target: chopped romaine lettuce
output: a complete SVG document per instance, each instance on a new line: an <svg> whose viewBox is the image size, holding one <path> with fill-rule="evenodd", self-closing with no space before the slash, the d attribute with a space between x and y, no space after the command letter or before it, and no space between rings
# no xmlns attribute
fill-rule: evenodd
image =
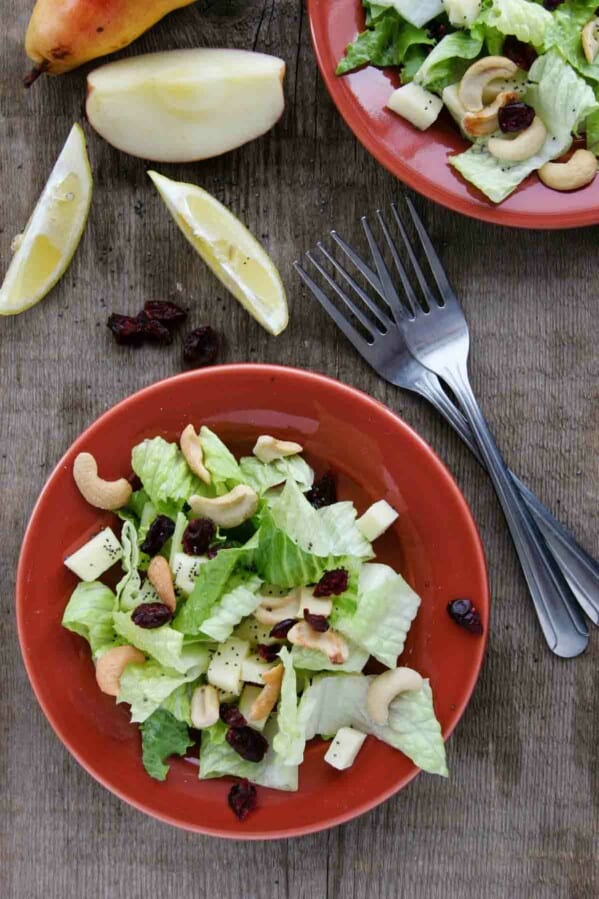
<svg viewBox="0 0 599 899"><path fill-rule="evenodd" d="M197 635L201 633L203 623L210 617L213 607L223 594L227 583L244 554L243 548L221 550L214 558L200 566L194 588L187 600L180 608L173 622L173 629L189 635Z"/></svg>
<svg viewBox="0 0 599 899"><path fill-rule="evenodd" d="M218 494L222 494L243 481L239 466L234 456L216 434L204 425L200 431L200 439L202 448L204 464L211 476L211 484Z"/></svg>
<svg viewBox="0 0 599 899"><path fill-rule="evenodd" d="M119 682L120 691L117 699L117 703L128 703L131 707L131 721L136 722L143 722L156 711L175 690L188 682L194 681L207 670L209 659L209 651L203 648L205 657L202 664L195 665L184 674L167 668L153 661L147 661L142 664L129 664L121 674Z"/></svg>
<svg viewBox="0 0 599 899"><path fill-rule="evenodd" d="M163 761L170 756L175 755L182 756L193 743L189 738L187 725L179 721L172 715L164 709L159 709L140 726L142 738L142 756L143 764L148 774L156 780L164 781L170 768Z"/></svg>
<svg viewBox="0 0 599 899"><path fill-rule="evenodd" d="M209 617L202 622L201 629L203 634L218 642L224 642L232 633L234 628L245 617L251 614L261 602L261 597L256 593L263 582L258 576L249 572L242 572L238 575L234 575L228 582L223 595L212 607Z"/></svg>
<svg viewBox="0 0 599 899"><path fill-rule="evenodd" d="M553 21L551 13L539 4L530 2L530 0L492 0L491 6L482 13L480 19L488 25L496 29L504 35L513 35L525 43L529 43L538 48L542 48L544 44L547 30L551 28Z"/></svg>
<svg viewBox="0 0 599 899"><path fill-rule="evenodd" d="M369 652L348 640L349 654L347 661L340 664L331 663L326 655L318 650L294 646L291 654L295 668L308 671L355 672L362 671L369 658Z"/></svg>
<svg viewBox="0 0 599 899"><path fill-rule="evenodd" d="M132 522L125 521L122 528L121 539L123 550L122 564L125 574L116 586L116 594L119 607L124 610L131 610L138 604L141 585L141 580L138 569L140 556L137 531Z"/></svg>
<svg viewBox="0 0 599 899"><path fill-rule="evenodd" d="M197 665L201 665L204 659L205 647L200 644L190 644L184 645L183 634L174 629L167 624L155 629L147 629L138 627L131 619L130 612L114 612L113 617L115 632L127 642L153 658L166 668L171 668L182 674Z"/></svg>
<svg viewBox="0 0 599 899"><path fill-rule="evenodd" d="M440 92L446 87L460 80L462 76L473 60L481 53L483 46L483 36L479 37L462 32L455 32L445 36L433 49L414 76L414 81L429 90L436 92Z"/></svg>
<svg viewBox="0 0 599 899"><path fill-rule="evenodd" d="M207 488L190 470L181 452L175 443L170 443L159 437L147 439L132 449L132 468L141 480L145 491L159 514L169 515L174 518L192 494L207 494Z"/></svg>
<svg viewBox="0 0 599 899"><path fill-rule="evenodd" d="M303 760L305 741L303 731L299 724L298 713L298 704L296 676L292 654L284 647L279 654L279 658L284 667L284 671L277 713L278 731L273 740L273 748L285 765L299 765Z"/></svg>
<svg viewBox="0 0 599 899"><path fill-rule="evenodd" d="M201 740L199 777L204 780L228 775L246 778L254 784L279 790L294 791L298 790L298 766L286 764L273 748L273 742L277 734L277 721L273 719L265 726L264 735L269 743L269 748L262 761L257 763L244 760L225 740L226 726L221 722L203 730Z"/></svg>
<svg viewBox="0 0 599 899"><path fill-rule="evenodd" d="M79 583L73 592L63 614L62 623L64 627L86 639L90 645L93 658L104 648L108 646L114 641L115 635L113 624L113 614L116 604L116 597L112 590L101 582L93 581Z"/></svg>
<svg viewBox="0 0 599 899"><path fill-rule="evenodd" d="M253 456L242 458L239 463L243 482L253 488L257 493L262 495L275 486L282 485L289 479L295 481L303 492L312 486L314 479L314 472L300 454L266 463Z"/></svg>
<svg viewBox="0 0 599 899"><path fill-rule="evenodd" d="M378 7L378 13L367 21L367 29L358 36L346 49L346 55L339 61L336 74L341 75L368 63L380 67L404 65L413 60L415 51L419 51L424 59L425 47L433 45L434 41L425 29L417 27L404 21L395 10Z"/></svg>
<svg viewBox="0 0 599 899"><path fill-rule="evenodd" d="M581 36L583 27L594 17L598 5L592 0L583 0L583 2L572 2L564 3L557 7L552 17L552 24L548 27L545 37L545 46L547 50L555 48L579 74L592 81L599 82L599 55L592 63L588 62L583 50Z"/></svg>

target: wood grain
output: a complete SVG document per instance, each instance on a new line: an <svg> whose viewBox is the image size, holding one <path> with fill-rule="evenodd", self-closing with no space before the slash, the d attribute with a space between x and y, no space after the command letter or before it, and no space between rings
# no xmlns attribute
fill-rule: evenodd
<svg viewBox="0 0 599 899"><path fill-rule="evenodd" d="M116 152L86 128L95 179L94 201L87 231L67 276L43 305L0 326L0 467L3 533L0 633L0 845L1 895L7 899L63 899L73 897L217 896L221 899L497 899L591 899L599 894L599 743L598 634L593 632L588 654L573 662L558 661L545 650L497 503L483 473L427 405L378 381L303 292L290 267L294 258L334 225L358 240L358 215L400 194L402 187L365 154L336 113L316 72L302 0L207 0L171 15L126 52L201 45L247 47L281 55L287 62L287 110L281 123L267 137L219 159L195 165L159 167L169 176L197 181L236 211L274 254L289 290L292 317L289 330L275 341L250 320L188 251L147 180L144 162ZM143 816L101 788L74 761L55 738L34 700L19 656L13 611L14 575L21 535L36 497L52 467L77 434L105 409L140 387L180 370L180 347L123 350L112 344L104 324L109 311L135 312L148 297L181 297L193 307L193 325L209 322L227 334L223 361L251 360L290 363L318 370L364 389L402 414L444 458L470 501L487 549L494 598L493 625L487 660L471 706L449 745L450 781L421 776L400 795L359 820L326 834L272 844L238 845L182 833ZM468 313L473 333L473 381L509 461L595 554L599 554L597 229L548 234L501 229L473 222L417 199ZM20 77L27 68L21 45L31 3L2 0L0 181L1 185L0 257L6 266L11 238L23 226L72 122L82 118L85 69L22 91Z"/></svg>

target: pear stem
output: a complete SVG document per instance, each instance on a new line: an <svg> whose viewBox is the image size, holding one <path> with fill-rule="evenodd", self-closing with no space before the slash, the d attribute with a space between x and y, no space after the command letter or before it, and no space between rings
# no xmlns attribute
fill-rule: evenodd
<svg viewBox="0 0 599 899"><path fill-rule="evenodd" d="M23 79L23 84L25 88L29 88L48 68L49 64L47 60L44 60L40 63L35 65L27 75Z"/></svg>

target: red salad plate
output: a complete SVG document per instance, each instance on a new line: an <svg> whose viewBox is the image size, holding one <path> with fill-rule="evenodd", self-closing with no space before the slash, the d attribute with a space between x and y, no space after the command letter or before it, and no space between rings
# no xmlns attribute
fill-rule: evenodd
<svg viewBox="0 0 599 899"><path fill-rule="evenodd" d="M320 71L335 105L354 134L375 158L404 183L428 198L465 215L497 224L534 229L553 229L577 227L599 223L599 178L586 188L566 193L553 191L542 184L535 173L528 177L512 195L499 205L493 203L460 176L449 164L449 157L466 149L470 144L462 139L454 122L446 111L430 129L423 133L385 107L389 94L400 85L398 70L382 70L369 66L341 77L335 75L336 66L346 47L364 27L364 11L360 0L308 0L312 39ZM380 197L376 202L383 203L387 198Z"/></svg>
<svg viewBox="0 0 599 899"><path fill-rule="evenodd" d="M83 450L95 454L101 475L109 479L130 474L130 449L144 438L160 434L175 441L187 423L210 425L237 453L249 453L258 434L269 433L300 442L319 474L331 467L338 475L339 497L354 500L360 512L383 496L401 513L396 525L376 543L378 557L401 571L423 599L402 659L431 680L437 714L447 738L463 713L478 677L486 640L461 629L447 616L446 605L453 597L471 597L479 609L486 635L489 617L489 596L484 556L476 526L460 490L438 457L401 419L367 395L328 378L299 369L249 364L218 367L177 376L143 389L105 413L78 438L54 470L35 507L24 538L17 579L18 630L25 665L39 703L59 738L84 768L115 795L162 821L198 832L237 839L278 838L309 833L344 822L372 808L405 786L419 772L404 755L369 737L352 768L341 773L322 761L327 744L316 740L308 747L297 794L258 788L259 807L241 824L226 804L232 778L198 781L197 759L173 759L166 782L153 781L142 768L139 729L129 722L128 708L98 691L87 642L61 627L61 615L77 580L63 565L63 559L102 526L120 524L112 514L95 511L81 498L71 476L74 457ZM439 778L436 788L443 792L445 782Z"/></svg>

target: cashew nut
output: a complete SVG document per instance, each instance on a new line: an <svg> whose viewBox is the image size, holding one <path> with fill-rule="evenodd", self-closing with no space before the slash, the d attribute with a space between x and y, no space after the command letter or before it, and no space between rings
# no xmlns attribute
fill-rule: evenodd
<svg viewBox="0 0 599 899"><path fill-rule="evenodd" d="M599 38L598 34L599 24L599 18L596 17L589 21L584 27L582 31L582 45L584 54L586 59L589 64L594 64L599 50Z"/></svg>
<svg viewBox="0 0 599 899"><path fill-rule="evenodd" d="M331 613L333 604L331 599L327 597L314 597L314 587L302 587L301 591L299 611L302 615L305 609L311 614L329 617Z"/></svg>
<svg viewBox="0 0 599 899"><path fill-rule="evenodd" d="M219 720L219 714L220 706L218 690L213 685L203 685L196 688L192 694L190 706L190 717L193 726L199 729L209 727L214 724Z"/></svg>
<svg viewBox="0 0 599 899"><path fill-rule="evenodd" d="M279 440L273 436L267 435L263 435L258 437L257 441L253 449L253 454L262 462L267 463L293 455L300 453L304 450L301 445L295 442Z"/></svg>
<svg viewBox="0 0 599 899"><path fill-rule="evenodd" d="M292 644L322 652L327 656L332 664L342 664L346 662L349 656L349 647L342 635L331 629L324 632L317 632L305 621L299 621L290 630L287 635L287 639Z"/></svg>
<svg viewBox="0 0 599 899"><path fill-rule="evenodd" d="M99 477L96 460L89 452L78 453L73 466L73 477L82 496L94 507L106 510L116 510L127 504L132 492L132 487L125 477L114 481L108 481Z"/></svg>
<svg viewBox="0 0 599 899"><path fill-rule="evenodd" d="M469 67L462 78L459 90L459 99L468 112L475 112L483 109L483 92L486 86L495 79L512 77L517 70L517 66L506 57L498 56L488 56L478 60Z"/></svg>
<svg viewBox="0 0 599 899"><path fill-rule="evenodd" d="M367 696L367 711L374 722L378 724L383 725L387 723L389 705L396 696L403 692L420 690L423 682L422 676L412 669L405 667L401 667L386 671L377 677L370 683Z"/></svg>
<svg viewBox="0 0 599 899"><path fill-rule="evenodd" d="M191 423L182 431L180 438L180 448L190 470L200 478L205 484L210 484L211 480L210 472L206 468L203 463L203 452L200 438Z"/></svg>
<svg viewBox="0 0 599 899"><path fill-rule="evenodd" d="M547 186L559 191L569 191L585 186L593 180L597 171L597 160L593 152L583 149L576 150L566 163L552 162L545 163L537 172L542 182Z"/></svg>
<svg viewBox="0 0 599 899"><path fill-rule="evenodd" d="M150 582L156 591L162 603L164 604L174 613L176 609L176 599L172 574L167 559L161 556L155 556L150 562L147 574Z"/></svg>
<svg viewBox="0 0 599 899"><path fill-rule="evenodd" d="M298 589L280 597L270 596L265 597L258 607L255 609L253 614L257 621L263 625L272 626L280 622L288 619L297 618L299 614L299 602Z"/></svg>
<svg viewBox="0 0 599 899"><path fill-rule="evenodd" d="M526 160L538 153L544 143L547 135L546 128L539 117L535 116L530 126L519 134L514 139L490 138L487 145L489 153L500 160L508 162L517 162Z"/></svg>
<svg viewBox="0 0 599 899"><path fill-rule="evenodd" d="M489 135L498 130L499 126L498 114L500 109L504 106L508 104L519 100L519 94L512 91L504 91L499 93L493 102L477 112L467 112L462 119L462 127L470 136L477 137Z"/></svg>
<svg viewBox="0 0 599 899"><path fill-rule="evenodd" d="M249 716L249 720L259 721L268 716L276 704L280 696L282 680L284 671L284 666L280 664L275 667L263 673L262 677L265 684L260 693L250 708Z"/></svg>
<svg viewBox="0 0 599 899"><path fill-rule="evenodd" d="M118 697L120 690L120 678L125 668L130 664L142 664L146 661L144 654L139 650L129 645L110 648L98 658L95 672L97 684L102 692L108 695Z"/></svg>
<svg viewBox="0 0 599 899"><path fill-rule="evenodd" d="M215 524L225 528L235 527L252 517L258 508L259 500L257 493L249 486L241 484L235 487L228 493L215 498L209 498L197 495L193 495L189 500L192 511L199 516L211 519Z"/></svg>

